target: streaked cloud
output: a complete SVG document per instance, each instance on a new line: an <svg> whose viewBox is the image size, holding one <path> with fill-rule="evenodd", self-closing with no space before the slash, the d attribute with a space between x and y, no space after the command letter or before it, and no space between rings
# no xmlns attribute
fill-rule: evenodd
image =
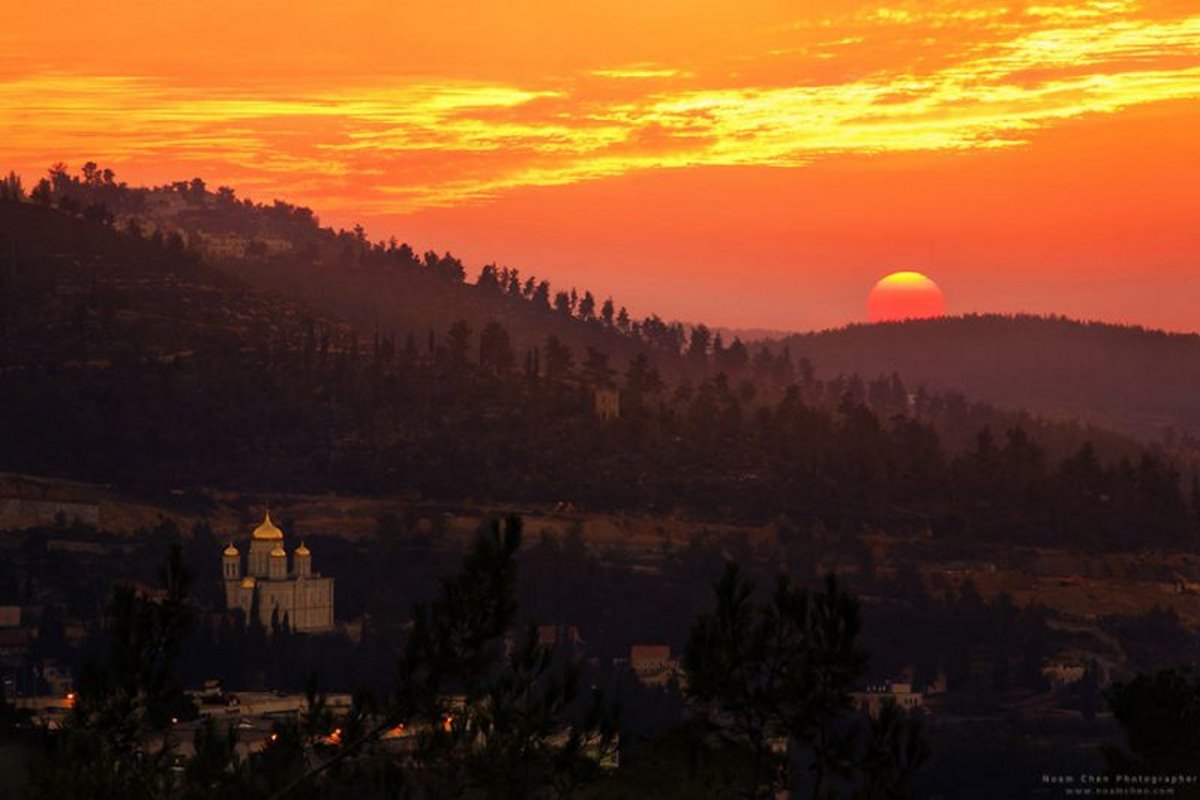
<svg viewBox="0 0 1200 800"><path fill-rule="evenodd" d="M351 79L244 82L175 80L169 75L86 74L58 69L35 69L0 79L0 131L6 153L20 161L92 158L115 166L151 159L233 175L256 190L288 196L297 176L332 205L352 202L379 211L402 212L485 200L522 187L559 185L653 169L745 165L793 168L837 155L966 150L1022 146L1041 129L1086 115L1116 113L1131 106L1200 96L1200 15L1144 13L1136 3L1114 1L1006 6L888 4L765 27L757 50L712 54L679 66L641 61L596 66L537 79L478 81L455 76L393 74Z"/></svg>
<svg viewBox="0 0 1200 800"><path fill-rule="evenodd" d="M670 78L680 76L692 77L692 73L670 68L659 67L652 65L630 65L626 67L590 70L590 74L601 78L624 79L639 79Z"/></svg>

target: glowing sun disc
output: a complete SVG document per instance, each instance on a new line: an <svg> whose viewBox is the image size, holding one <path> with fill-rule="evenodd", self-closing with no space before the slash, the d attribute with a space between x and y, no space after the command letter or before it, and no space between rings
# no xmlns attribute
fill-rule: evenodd
<svg viewBox="0 0 1200 800"><path fill-rule="evenodd" d="M944 296L939 286L932 280L920 272L910 271L898 271L885 276L874 285L868 297L868 319L871 323L933 318L943 316L945 312Z"/></svg>

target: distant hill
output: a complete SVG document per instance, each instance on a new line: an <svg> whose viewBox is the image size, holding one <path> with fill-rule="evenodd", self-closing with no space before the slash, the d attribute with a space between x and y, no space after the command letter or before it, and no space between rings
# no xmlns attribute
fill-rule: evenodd
<svg viewBox="0 0 1200 800"><path fill-rule="evenodd" d="M874 325L855 325L840 329L788 337L777 344L789 348L793 356L810 358L821 378L854 373L867 376L899 372L910 387L923 384L933 389L958 391L983 402L1052 417L1077 419L1139 436L1179 445L1200 435L1200 336L1167 333L1132 327L1029 316L972 315L964 317Z"/></svg>
<svg viewBox="0 0 1200 800"><path fill-rule="evenodd" d="M0 371L57 367L101 367L125 360L164 361L208 349L266 347L297 341L302 333L315 327L344 338L345 326L278 295L255 291L243 281L211 267L188 252L180 239L167 236L133 237L96 222L27 203L0 203Z"/></svg>
<svg viewBox="0 0 1200 800"><path fill-rule="evenodd" d="M314 308L315 312L340 317L368 337L378 335L426 347L429 337L439 337L455 322L462 319L477 335L490 323L502 324L519 359L554 336L581 355L589 348L606 352L619 369L643 351L656 357L667 370L686 340L685 327L653 317L635 321L612 299L583 289L552 287L548 280L511 267L483 264L473 276L450 252L421 251L396 239L372 241L360 225L350 230L322 227L314 211L281 200L261 204L237 197L232 187L208 188L200 178L153 187L136 187L117 182L111 172L89 163L78 176L57 165L29 194L34 205L51 207L143 237L181 240L190 256L244 284Z"/></svg>

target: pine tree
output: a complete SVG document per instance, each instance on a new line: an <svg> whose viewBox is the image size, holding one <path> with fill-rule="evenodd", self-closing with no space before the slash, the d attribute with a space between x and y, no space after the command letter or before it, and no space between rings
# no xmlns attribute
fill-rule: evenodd
<svg viewBox="0 0 1200 800"><path fill-rule="evenodd" d="M169 733L175 719L195 717L196 707L183 692L174 673L184 638L194 616L188 601L190 578L183 565L181 547L174 545L159 575L166 592L162 600L153 600L125 586L115 589L111 603L109 631L111 644L106 662L89 664L81 674L75 706L60 729L47 738L47 761L34 775L31 797L40 800L87 797L99 800L137 800L168 796L175 779L171 768L175 744Z"/></svg>

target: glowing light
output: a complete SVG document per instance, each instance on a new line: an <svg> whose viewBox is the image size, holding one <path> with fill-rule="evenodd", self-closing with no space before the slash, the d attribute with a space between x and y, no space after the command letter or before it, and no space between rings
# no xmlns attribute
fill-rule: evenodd
<svg viewBox="0 0 1200 800"><path fill-rule="evenodd" d="M882 322L932 318L944 315L945 305L943 293L936 283L922 273L913 271L902 271L892 273L879 280L872 289L868 298L868 319L872 322Z"/></svg>

